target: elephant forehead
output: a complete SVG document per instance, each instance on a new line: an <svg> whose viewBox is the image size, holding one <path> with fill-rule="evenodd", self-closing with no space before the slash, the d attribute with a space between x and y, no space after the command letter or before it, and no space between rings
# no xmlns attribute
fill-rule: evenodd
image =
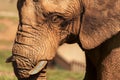
<svg viewBox="0 0 120 80"><path fill-rule="evenodd" d="M64 13L70 4L71 1L69 0L41 0L41 4L44 9L48 12L59 12Z"/></svg>

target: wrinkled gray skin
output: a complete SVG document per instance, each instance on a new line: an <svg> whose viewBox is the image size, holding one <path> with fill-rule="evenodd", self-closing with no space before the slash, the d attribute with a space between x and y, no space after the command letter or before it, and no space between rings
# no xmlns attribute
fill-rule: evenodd
<svg viewBox="0 0 120 80"><path fill-rule="evenodd" d="M54 57L58 46L66 42L68 43L72 43L77 42L80 46L86 53L86 61L87 59L86 66L87 64L86 70L86 74L84 80L120 80L120 26L120 0L18 0L18 5L17 3L19 14L19 24L17 34L13 48L13 52L12 56L6 61L8 62L12 61L13 67L14 67L14 71L16 75L19 80L46 80L46 64L41 64L41 67L38 68L39 63L46 61L52 60ZM35 71L37 73L34 73L34 69Z"/></svg>

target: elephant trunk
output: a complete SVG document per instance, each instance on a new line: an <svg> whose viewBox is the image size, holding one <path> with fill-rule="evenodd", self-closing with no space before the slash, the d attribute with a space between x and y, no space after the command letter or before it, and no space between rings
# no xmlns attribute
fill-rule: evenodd
<svg viewBox="0 0 120 80"><path fill-rule="evenodd" d="M48 60L54 59L53 58L55 55L55 53L57 49L56 49L58 45L58 42L56 38L55 39L56 35L55 35L45 27L48 25L39 25L36 27L34 27L30 25L24 24L26 25L19 25L17 34L14 45L13 46L12 52L13 54L13 58L16 60L14 61L13 62L14 71L17 77L20 78L27 78L40 72L40 74L37 80L46 80L46 69L42 69L46 66ZM40 70L38 71L35 70ZM41 64L38 64L39 63Z"/></svg>
<svg viewBox="0 0 120 80"><path fill-rule="evenodd" d="M31 57L33 57L34 54L34 58L32 58L30 59L38 59L39 62L39 59L44 60L50 60L54 57L54 53L58 45L58 41L56 41L57 39L56 40L56 36L53 31L52 33L49 29L48 31L48 27L45 27L48 25L40 25L33 27L35 26L24 24L26 25L20 25L19 27L15 41L15 43L13 47L13 54L16 53L14 54L18 53L22 55L30 58Z"/></svg>
<svg viewBox="0 0 120 80"><path fill-rule="evenodd" d="M18 78L18 80L47 80L46 73L46 65L40 72L34 75L32 75L27 78Z"/></svg>

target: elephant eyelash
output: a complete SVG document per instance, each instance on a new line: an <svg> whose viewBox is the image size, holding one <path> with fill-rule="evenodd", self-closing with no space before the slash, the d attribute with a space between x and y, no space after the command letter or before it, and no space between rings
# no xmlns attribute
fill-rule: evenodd
<svg viewBox="0 0 120 80"><path fill-rule="evenodd" d="M54 24L59 24L61 28L65 28L66 27L72 22L73 22L73 19L69 19L65 17L66 16L60 13L55 12L53 13L47 13L42 15L47 19L45 20L52 22Z"/></svg>
<svg viewBox="0 0 120 80"><path fill-rule="evenodd" d="M65 20L62 16L56 15L55 15L50 18L53 23L57 23Z"/></svg>
<svg viewBox="0 0 120 80"><path fill-rule="evenodd" d="M52 13L51 12L49 13L43 14L43 15L46 19L51 21L53 23L57 23L65 20L64 16L62 16L64 15L56 12Z"/></svg>
<svg viewBox="0 0 120 80"><path fill-rule="evenodd" d="M34 2L38 2L40 0L33 0Z"/></svg>

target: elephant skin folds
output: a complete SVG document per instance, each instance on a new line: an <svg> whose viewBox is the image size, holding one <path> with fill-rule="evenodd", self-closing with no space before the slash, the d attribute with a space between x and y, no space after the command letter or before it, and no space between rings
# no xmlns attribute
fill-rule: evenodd
<svg viewBox="0 0 120 80"><path fill-rule="evenodd" d="M46 70L47 62L53 59L54 58L57 51L57 48L64 43L78 43L81 48L85 51L86 59L86 66L87 64L86 71L85 80L120 80L120 76L119 78L120 72L120 39L120 0L18 0L17 6L19 15L19 24L18 29L12 51L12 55L9 60L8 62L12 62L13 64L14 71L16 75L19 80L46 80ZM31 72L36 72L34 73L29 73ZM43 63L41 62L45 62L45 64ZM38 64L41 63L43 64Z"/></svg>

